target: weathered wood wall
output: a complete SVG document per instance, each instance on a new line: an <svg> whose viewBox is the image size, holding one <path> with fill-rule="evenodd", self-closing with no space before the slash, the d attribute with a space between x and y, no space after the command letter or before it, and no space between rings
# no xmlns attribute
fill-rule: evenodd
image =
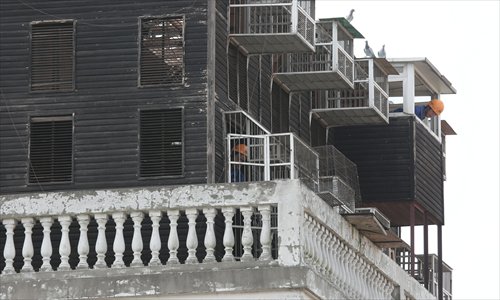
<svg viewBox="0 0 500 300"><path fill-rule="evenodd" d="M205 183L207 175L206 127L207 121L206 110L207 20L205 2L179 1L122 0L118 1L40 1L27 5L20 1L2 0L0 16L0 82L1 93L0 104L0 193L10 193L41 190L174 184ZM185 75L184 84L170 86L138 87L139 16L181 15L185 17ZM67 92L30 92L29 84L30 50L30 22L57 19L75 19L75 90ZM184 177L138 180L138 109L184 107ZM44 185L27 185L28 159L29 119L33 116L48 116L74 114L74 182L70 184Z"/></svg>

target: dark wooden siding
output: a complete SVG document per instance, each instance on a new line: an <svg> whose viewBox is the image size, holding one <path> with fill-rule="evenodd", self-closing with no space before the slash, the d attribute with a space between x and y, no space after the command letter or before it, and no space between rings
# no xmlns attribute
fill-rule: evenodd
<svg viewBox="0 0 500 300"><path fill-rule="evenodd" d="M207 48L206 3L187 1L87 1L83 2L65 1L49 1L37 2L30 7L18 1L4 0L0 14L0 84L2 95L0 99L0 184L2 193L61 189L200 183L206 182L207 163L206 158L206 82ZM185 84L138 88L138 52L139 16L183 15L185 19ZM184 177L150 180L138 180L138 110L149 108L162 109L184 107L185 159ZM29 92L30 40L29 22L55 19L54 18L75 20L75 90L68 92ZM28 120L33 116L73 115L75 128L74 165L74 184L37 186L26 186L27 178Z"/></svg>
<svg viewBox="0 0 500 300"><path fill-rule="evenodd" d="M340 127L332 130L334 145L351 160L357 165L362 199L362 203L388 203L392 202L405 203L415 202L431 214L432 222L442 223L444 219L443 197L442 160L441 145L422 124L413 117L392 117L389 125ZM405 210L399 214L409 216L409 212Z"/></svg>
<svg viewBox="0 0 500 300"><path fill-rule="evenodd" d="M444 223L444 201L442 161L443 158L442 153L441 143L431 135L431 133L420 122L416 121L415 127L416 131L415 138L415 180L416 200L420 203L437 218L439 222Z"/></svg>
<svg viewBox="0 0 500 300"><path fill-rule="evenodd" d="M413 185L413 125L412 118L392 118L389 125L375 126L362 126L340 127L329 131L333 134L334 146L357 165L362 198L362 202L410 201L414 198Z"/></svg>

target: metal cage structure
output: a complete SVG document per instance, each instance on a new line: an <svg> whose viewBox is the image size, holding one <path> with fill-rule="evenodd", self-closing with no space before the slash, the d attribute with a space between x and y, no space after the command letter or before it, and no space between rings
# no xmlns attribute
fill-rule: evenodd
<svg viewBox="0 0 500 300"><path fill-rule="evenodd" d="M249 54L277 53L286 52L313 52L315 49L315 23L313 14L314 10L311 5L311 1L289 0L230 0L229 8L230 32L230 37L236 44L240 46Z"/></svg>
<svg viewBox="0 0 500 300"><path fill-rule="evenodd" d="M344 211L349 212L354 212L355 208L361 201L361 195L357 170L357 166L332 145L320 146L313 148L318 153L320 165L319 172L319 186L318 195L328 203L333 206L341 206Z"/></svg>
<svg viewBox="0 0 500 300"><path fill-rule="evenodd" d="M227 134L228 168L227 178L229 182L242 182L265 181L284 179L300 179L312 190L316 192L318 190L319 166L319 161L318 154L311 148L292 133L279 133L277 134L253 135L231 134ZM241 155L235 156L234 153L237 145L245 145L244 159L240 159Z"/></svg>
<svg viewBox="0 0 500 300"><path fill-rule="evenodd" d="M280 84L284 86L291 91L329 89L350 89L354 88L354 73L353 44L353 38L336 19L329 19L327 20L321 20L316 23L316 40L315 53L282 53L273 55L273 67L274 79Z"/></svg>
<svg viewBox="0 0 500 300"><path fill-rule="evenodd" d="M355 60L355 72L354 89L337 89L315 92L312 112L314 117L318 119L327 127L378 124L388 124L389 120L389 101L388 103L389 93L388 76L396 71L384 58L365 58Z"/></svg>

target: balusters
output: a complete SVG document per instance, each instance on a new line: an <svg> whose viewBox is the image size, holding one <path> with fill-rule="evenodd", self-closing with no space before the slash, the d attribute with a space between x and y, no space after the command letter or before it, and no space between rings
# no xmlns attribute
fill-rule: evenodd
<svg viewBox="0 0 500 300"><path fill-rule="evenodd" d="M30 272L34 271L32 264L31 264L34 251L32 240L32 229L34 225L34 218L22 218L21 223L23 224L24 230L25 235L22 250L22 254L24 262L23 266L21 270L23 272Z"/></svg>
<svg viewBox="0 0 500 300"><path fill-rule="evenodd" d="M141 212L132 212L131 215L130 215L134 223L134 230L132 242L132 249L134 258L131 264L131 266L139 267L140 266L144 266L144 265L141 259L141 255L143 248L143 244L141 232L141 224L145 215Z"/></svg>
<svg viewBox="0 0 500 300"><path fill-rule="evenodd" d="M59 216L58 220L61 226L61 241L59 247L59 253L61 257L61 262L59 266L59 270L65 271L66 270L70 270L69 260L69 256L71 253L71 247L69 237L69 227L72 220L71 216Z"/></svg>
<svg viewBox="0 0 500 300"><path fill-rule="evenodd" d="M214 229L214 219L216 215L216 208L205 208L203 211L205 216L207 220L207 227L205 236L204 240L204 244L206 249L206 255L203 261L205 263L210 263L216 261L214 254L215 249L216 245L216 239Z"/></svg>
<svg viewBox="0 0 500 300"><path fill-rule="evenodd" d="M234 261L234 257L232 253L234 245L234 235L232 225L233 221L232 219L234 215L235 211L235 209L231 207L226 207L222 209L223 214L225 218L225 229L223 237L223 244L225 248L225 254L222 260L223 261Z"/></svg>
<svg viewBox="0 0 500 300"><path fill-rule="evenodd" d="M126 217L125 213L122 212L112 213L112 217L115 222L115 230L116 228L115 236L113 244L113 248L115 259L112 265L113 268L119 268L125 266L123 259L123 254L125 250L125 243L123 233L124 224Z"/></svg>
<svg viewBox="0 0 500 300"><path fill-rule="evenodd" d="M251 252L253 243L253 237L251 229L251 218L253 214L253 207L243 207L240 209L243 216L243 220L244 226L242 236L243 254L241 258L241 262L253 261L253 256Z"/></svg>
<svg viewBox="0 0 500 300"><path fill-rule="evenodd" d="M6 229L6 240L3 253L5 260L5 267L3 271L4 274L8 274L15 273L15 270L13 266L13 261L15 257L14 233L14 229L16 225L17 221L13 219L6 219L1 221Z"/></svg>
<svg viewBox="0 0 500 300"><path fill-rule="evenodd" d="M150 217L152 222L152 230L150 244L151 255L151 259L149 263L150 266L156 266L161 265L161 261L159 259L159 253L161 249L161 240L159 232L159 227L160 227L159 223L163 214L159 211L150 211L149 214Z"/></svg>
<svg viewBox="0 0 500 300"><path fill-rule="evenodd" d="M40 219L40 222L43 228L43 238L41 247L42 265L40 269L42 271L51 271L53 270L51 264L50 265L50 260L53 250L51 241L50 236L51 231L51 227L53 223L53 218L51 217L44 217Z"/></svg>
<svg viewBox="0 0 500 300"><path fill-rule="evenodd" d="M186 215L188 219L188 227L189 225L188 233L186 241L186 245L188 249L188 256L185 263L189 264L198 263L198 261L196 255L196 249L198 245L198 243L196 231L196 219L198 215L198 213L197 209L187 209L186 211Z"/></svg>
<svg viewBox="0 0 500 300"><path fill-rule="evenodd" d="M262 217L262 227L260 237L260 241L262 249L262 252L260 256L259 260L264 261L272 260L271 251L271 232L270 225L271 219L270 215L271 207L268 205L262 205L257 207Z"/></svg>
<svg viewBox="0 0 500 300"><path fill-rule="evenodd" d="M106 224L108 220L108 215L104 214L95 214L95 218L98 225L98 234L96 242L95 249L97 256L97 260L94 266L96 268L106 268L107 266L105 261L105 257L107 250L107 243L105 234Z"/></svg>
<svg viewBox="0 0 500 300"><path fill-rule="evenodd" d="M87 231L88 233L88 225L90 221L90 217L87 215L78 215L77 220L79 224L80 230L80 235L77 248L79 256L79 262L76 269L88 269L87 257L89 252L89 245Z"/></svg>
<svg viewBox="0 0 500 300"><path fill-rule="evenodd" d="M177 230L177 221L179 217L179 211L177 210L169 210L168 209L167 214L170 220L170 231L168 239L168 246L170 255L167 264L178 264L179 262L178 258L177 257L177 251L179 246L179 242Z"/></svg>

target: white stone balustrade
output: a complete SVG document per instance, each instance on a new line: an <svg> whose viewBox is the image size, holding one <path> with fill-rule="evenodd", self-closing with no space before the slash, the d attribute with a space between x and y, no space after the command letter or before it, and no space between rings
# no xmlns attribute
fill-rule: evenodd
<svg viewBox="0 0 500 300"><path fill-rule="evenodd" d="M97 258L95 264L89 268L122 268L127 267L124 260L124 253L129 246L134 255L129 267L144 267L148 263L142 261L141 257L143 250L142 223L145 217L145 213L141 211L133 211L128 214L121 212L110 212L106 213L53 216L36 218L22 218L20 222L24 228L24 241L22 247L23 264L20 272L46 272L55 269L59 271L68 271L72 268L79 269L89 269L88 256L91 249L88 234L91 217L95 219L97 226L97 237L93 245ZM148 250L151 254L149 265L154 266L163 265L159 257L162 250L162 239L167 238L169 258L166 265L181 264L179 249L180 245L178 227L178 221L182 214L186 216L188 223L188 230L185 242L187 252L182 263L191 264L199 263L197 252L198 247L197 224L196 220L200 211L206 216L206 230L204 238L204 246L207 254L200 260L204 263L217 263L216 252L217 236L214 229L215 219L219 209L211 207L201 207L182 210L168 208L165 212L154 210L147 212L152 222L151 237ZM233 217L237 208L241 210L244 217L244 229L241 237L243 254L241 262L258 260L271 261L271 236L270 217L271 205L259 205L258 208L249 206L240 207L223 207L219 208L221 214L225 217L224 224L225 231L219 242L225 246L224 252L220 253L218 261L235 261L233 254L234 246ZM5 265L2 274L15 273L13 261L16 255L16 250L14 242L14 228L18 222L14 219L6 219L1 222L6 230L3 254ZM252 251L253 239L251 224L252 215L259 209L263 216L263 229L260 234L260 241L264 248L261 257L253 257ZM40 248L42 264L39 270L34 270L32 264L34 249L32 237L33 227L38 219L43 228L43 238ZM51 233L54 218L61 224L61 239L58 248L62 263L54 267L50 264L52 254ZM77 266L71 266L69 262L71 254L70 226L73 220L77 220L79 228L79 237L77 243L77 253L72 253L78 256L79 260ZM108 243L105 232L110 215L115 224L112 248L114 259L110 267L106 260L108 253ZM133 236L130 242L126 242L124 232L124 225L129 215L133 222ZM162 215L166 215L171 223L162 226L169 226L168 238L160 236L160 222Z"/></svg>
<svg viewBox="0 0 500 300"><path fill-rule="evenodd" d="M297 179L277 182L249 183L242 189L235 189L236 185L212 185L95 191L88 193L51 193L28 196L0 196L0 218L3 228L0 233L5 245L0 256L4 266L0 276L14 276L20 272L31 272L30 277L40 272L73 272L72 268L83 269L90 274L100 271L88 269L116 269L153 267L182 270L182 264L190 264L190 273L196 265L206 270L208 264L224 264L224 269L241 264L271 264L283 267L306 267L327 284L333 297L352 299L390 299L407 294L415 298L427 298L429 294L378 248L349 224L336 210L325 203ZM57 250L62 262L54 265L53 252ZM60 234L54 224L57 220L61 227ZM53 243L59 246L53 250Z"/></svg>

